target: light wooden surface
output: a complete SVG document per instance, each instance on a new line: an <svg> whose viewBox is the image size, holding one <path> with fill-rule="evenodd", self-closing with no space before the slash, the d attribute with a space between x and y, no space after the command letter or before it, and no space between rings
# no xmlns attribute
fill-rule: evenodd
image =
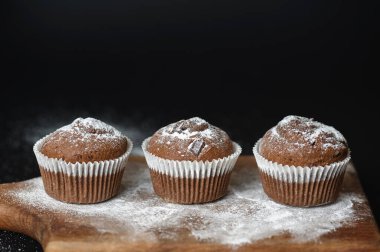
<svg viewBox="0 0 380 252"><path fill-rule="evenodd" d="M288 235L276 236L268 239L260 240L254 243L238 247L234 247L208 242L201 242L197 240L184 230L175 240L138 241L134 242L124 240L120 234L101 233L90 225L88 220L81 218L73 218L64 213L38 209L19 202L12 199L7 192L23 187L26 182L20 182L0 185L0 229L4 229L23 233L37 239L42 245L45 251L51 252L70 251L195 251L228 251L232 250L243 251L348 251L380 251L380 236L378 230L367 201L353 205L355 210L359 212L362 218L352 225L344 226L331 233L322 236L318 241L305 243L294 243ZM343 191L352 192L364 195L355 172L346 174L343 184ZM234 172L239 172L240 166L249 165L257 169L253 156L241 156L238 161ZM133 168L134 164L145 162L142 157L131 157L127 168ZM67 221L69 217L71 221Z"/></svg>

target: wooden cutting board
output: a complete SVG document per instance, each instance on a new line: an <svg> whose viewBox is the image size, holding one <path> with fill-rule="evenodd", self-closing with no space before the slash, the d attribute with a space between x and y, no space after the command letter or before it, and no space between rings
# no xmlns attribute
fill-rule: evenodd
<svg viewBox="0 0 380 252"><path fill-rule="evenodd" d="M111 201L90 206L82 205L73 205L57 202L44 195L40 178L22 182L5 184L0 185L0 228L26 234L38 240L42 245L45 251L153 251L192 251L196 250L207 251L229 251L233 250L242 251L306 251L380 251L380 236L374 219L357 177L354 167L350 164L346 173L343 184L342 196L354 194L362 198L361 202L355 202L352 207L354 218L348 220L338 228L309 241L301 241L293 238L292 233L283 232L277 233L237 245L225 244L222 239L200 239L193 235L192 228L202 225L202 211L196 215L196 211L203 207L216 210L215 214L220 214L227 202L241 202L232 200L237 196L233 192L242 186L247 189L252 185L259 185L256 162L252 156L241 156L238 161L231 179L230 194L216 202L198 206L194 209L195 216L190 217L175 226L167 226L164 221L148 228L141 223L133 224L133 218L120 219L112 208L108 211L92 214L91 209L106 209L113 204L122 208L124 204L129 204L128 200L136 201L140 206L146 202L157 202L155 207L170 206L155 196L149 186L143 190L136 192L136 186L142 178L146 183L149 178L144 158L140 157L131 157L124 176L122 189L119 195ZM230 206L241 210L250 205L248 204ZM141 233L135 227L145 227ZM123 216L122 209L114 209L119 212ZM184 210L193 206L182 206ZM28 199L23 200L23 192ZM309 211L319 211L317 207ZM135 194L128 196L133 189ZM33 198L34 192L40 192Z"/></svg>

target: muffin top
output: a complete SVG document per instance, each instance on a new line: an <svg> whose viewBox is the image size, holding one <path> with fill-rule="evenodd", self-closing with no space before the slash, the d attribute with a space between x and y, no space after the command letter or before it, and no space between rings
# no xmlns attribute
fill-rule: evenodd
<svg viewBox="0 0 380 252"><path fill-rule="evenodd" d="M271 129L267 131L261 141L259 148L259 153L268 160L284 165L305 166L323 166L343 160L347 157L349 152L347 143L343 135L334 128L308 118L297 116L287 116Z"/></svg>
<svg viewBox="0 0 380 252"><path fill-rule="evenodd" d="M160 129L152 136L148 143L147 150L154 155L163 158L173 160L206 161L226 157L233 153L233 144L226 132L210 124L204 120L198 117L194 117L186 120L182 120L171 124Z"/></svg>
<svg viewBox="0 0 380 252"><path fill-rule="evenodd" d="M128 145L127 138L123 136L120 132L113 127L99 120L92 118L78 118L72 122L72 123L57 130L47 137L40 150L45 156L52 158L63 159L64 161L73 163L80 162L88 162L101 161L115 159L123 155L127 150Z"/></svg>

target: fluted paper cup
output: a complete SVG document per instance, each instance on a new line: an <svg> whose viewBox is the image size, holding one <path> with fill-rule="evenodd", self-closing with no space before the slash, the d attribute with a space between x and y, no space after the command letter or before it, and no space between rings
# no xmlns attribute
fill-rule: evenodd
<svg viewBox="0 0 380 252"><path fill-rule="evenodd" d="M43 144L50 135L49 135L36 142L33 148L40 170L45 190L48 195L58 200L70 203L82 203L86 204L104 201L114 196L118 193L120 187L121 181L127 161L133 147L132 141L126 137L128 144L127 151L117 159L91 162L79 162L73 163L67 162L61 159L53 158L49 158L40 151Z"/></svg>
<svg viewBox="0 0 380 252"><path fill-rule="evenodd" d="M282 165L278 163L268 160L259 153L260 139L253 148L253 152L258 166L263 188L266 194L275 201L284 204L293 206L308 207L327 204L335 201L339 194L346 167L350 160L350 155L342 161L333 163L325 166L306 167Z"/></svg>
<svg viewBox="0 0 380 252"><path fill-rule="evenodd" d="M147 144L151 138L146 138L142 144L142 148L149 168L153 187L157 195L169 202L185 204L194 204L214 201L226 195L230 179L230 175L241 152L241 148L237 143L233 142L234 153L226 157L209 161L186 161L170 160L158 157L147 151Z"/></svg>

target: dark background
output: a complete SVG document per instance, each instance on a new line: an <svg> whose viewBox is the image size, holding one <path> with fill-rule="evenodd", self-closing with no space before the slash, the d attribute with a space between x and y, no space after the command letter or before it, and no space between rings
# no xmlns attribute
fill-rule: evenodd
<svg viewBox="0 0 380 252"><path fill-rule="evenodd" d="M1 75L0 174L0 183L25 180L39 175L32 151L33 142L55 128L69 123L78 116L93 116L126 129L137 131L137 139L153 133L156 129L173 121L192 116L200 116L227 131L233 139L243 145L244 154L251 154L251 149L256 140L283 117L289 114L308 116L340 129L348 140L359 176L378 222L380 218L380 188L378 184L379 166L377 161L379 136L379 114L378 93L370 85L379 83L376 48L379 44L374 35L379 32L375 1L242 1L133 0L127 1L47 1L1 0ZM39 245L27 237L13 233L0 231L0 251L41 251Z"/></svg>

